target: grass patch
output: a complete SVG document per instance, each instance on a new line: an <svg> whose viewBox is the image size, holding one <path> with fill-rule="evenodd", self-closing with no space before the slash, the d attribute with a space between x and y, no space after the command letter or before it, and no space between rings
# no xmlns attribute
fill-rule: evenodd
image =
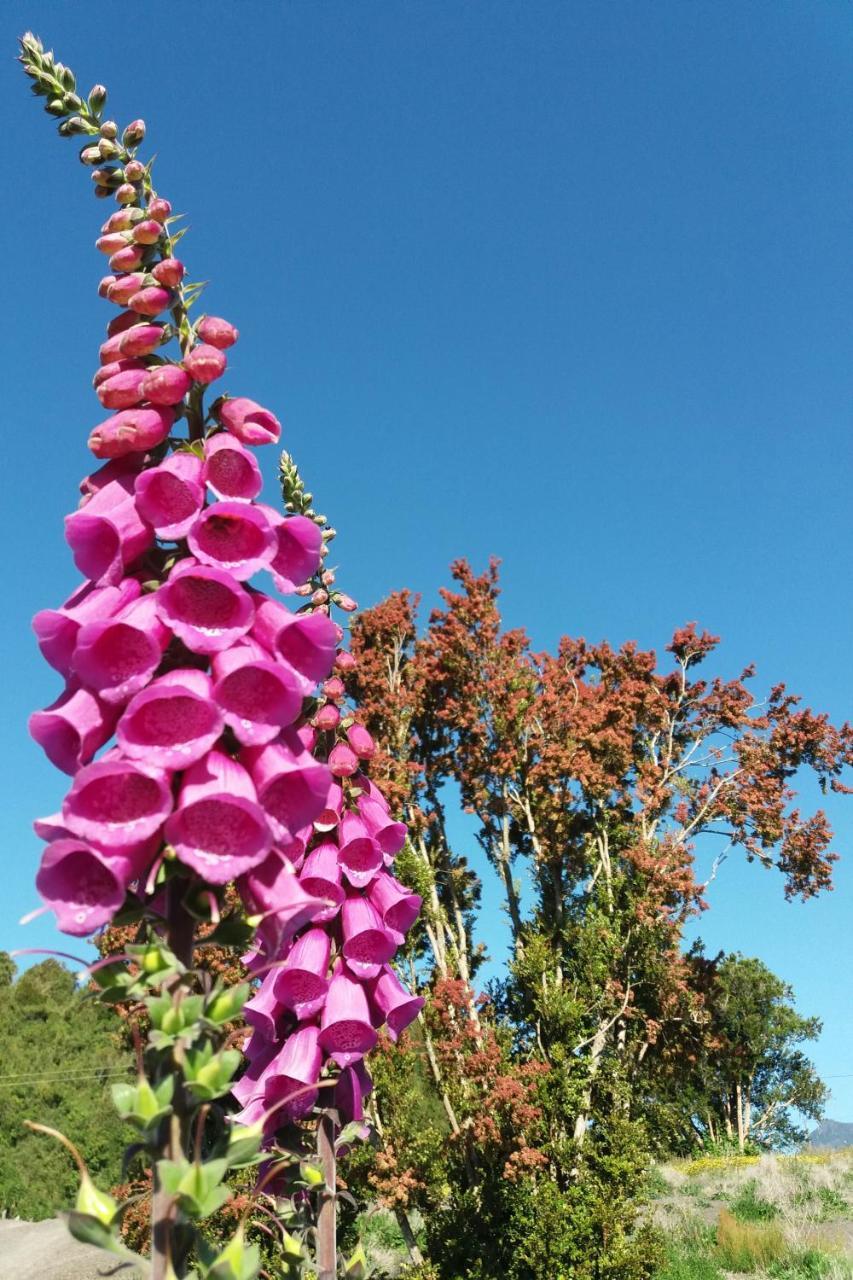
<svg viewBox="0 0 853 1280"><path fill-rule="evenodd" d="M811 1249L798 1254L792 1254L787 1258L772 1264L769 1269L769 1275L775 1280L820 1280L828 1275L832 1266L832 1260L818 1250Z"/></svg>
<svg viewBox="0 0 853 1280"><path fill-rule="evenodd" d="M716 1259L724 1268L737 1272L753 1272L757 1270L767 1270L773 1264L784 1260L788 1252L781 1229L775 1223L740 1221L730 1212L724 1209L720 1211L717 1233Z"/></svg>
<svg viewBox="0 0 853 1280"><path fill-rule="evenodd" d="M731 1214L740 1222L769 1222L777 1217L777 1209L773 1204L759 1195L757 1180L751 1179L740 1188L735 1196L731 1198L729 1206Z"/></svg>
<svg viewBox="0 0 853 1280"><path fill-rule="evenodd" d="M670 1248L664 1268L656 1274L656 1280L723 1280L722 1272L714 1260L706 1253L701 1252L695 1247L682 1246Z"/></svg>

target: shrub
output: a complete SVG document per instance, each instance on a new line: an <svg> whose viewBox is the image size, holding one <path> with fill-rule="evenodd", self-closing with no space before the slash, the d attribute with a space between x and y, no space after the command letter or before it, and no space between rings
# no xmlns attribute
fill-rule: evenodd
<svg viewBox="0 0 853 1280"><path fill-rule="evenodd" d="M730 1212L739 1222L764 1222L771 1221L777 1217L777 1209L770 1201L760 1196L758 1192L758 1185L756 1179L750 1179L739 1190L730 1202Z"/></svg>

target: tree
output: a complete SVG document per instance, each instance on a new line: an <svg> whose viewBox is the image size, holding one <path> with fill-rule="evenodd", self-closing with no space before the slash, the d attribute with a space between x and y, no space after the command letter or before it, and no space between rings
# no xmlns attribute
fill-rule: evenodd
<svg viewBox="0 0 853 1280"><path fill-rule="evenodd" d="M76 1171L64 1152L24 1127L24 1119L38 1119L62 1130L86 1150L92 1174L105 1186L119 1181L127 1131L115 1113L110 1098L110 1083L127 1079L133 1062L120 1043L113 1014L78 987L72 974L54 959L48 959L0 987L0 1206L4 1213L33 1221L52 1216L72 1202L77 1182ZM0 971L14 973L14 967L7 953L0 953Z"/></svg>

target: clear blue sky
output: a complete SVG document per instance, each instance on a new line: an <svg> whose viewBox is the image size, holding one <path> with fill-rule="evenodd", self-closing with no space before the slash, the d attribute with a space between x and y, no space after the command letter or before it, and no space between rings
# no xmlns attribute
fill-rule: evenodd
<svg viewBox="0 0 853 1280"><path fill-rule="evenodd" d="M851 153L853 14L846 0L564 0L560 3L444 0L158 3L127 7L35 0L4 5L2 80L4 204L4 496L7 535L2 834L5 854L0 946L51 945L56 936L45 921L21 931L16 920L32 906L37 847L29 820L58 806L64 783L25 736L25 716L59 691L28 633L33 611L61 600L76 580L60 527L88 461L84 439L99 413L89 384L109 306L94 295L103 264L92 245L106 207L92 198L73 143L60 140L12 62L16 33L32 26L85 83L106 82L118 120L145 117L161 190L191 218L183 253L193 277L212 280L205 306L240 325L227 389L266 402L283 418L285 443L338 528L341 581L364 605L405 584L433 602L451 557L503 557L507 622L526 625L541 648L565 631L662 647L675 624L694 618L723 635L727 673L753 659L768 682L782 679L839 720L851 710ZM701 930L709 945L755 953L796 986L801 1008L826 1020L815 1058L834 1088L830 1115L853 1122L853 1040L850 1007L853 806L832 805L843 852L836 892L806 906L784 904L779 878L729 862L714 887ZM492 890L483 929L499 961L504 944Z"/></svg>

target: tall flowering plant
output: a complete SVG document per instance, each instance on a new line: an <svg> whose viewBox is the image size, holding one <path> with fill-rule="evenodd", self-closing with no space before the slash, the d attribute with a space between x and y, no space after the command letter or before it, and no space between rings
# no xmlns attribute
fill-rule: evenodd
<svg viewBox="0 0 853 1280"><path fill-rule="evenodd" d="M82 480L80 504L65 519L66 539L82 581L62 605L37 613L33 626L43 657L66 681L59 698L30 718L31 735L71 781L59 812L34 824L45 845L35 885L63 931L84 938L112 924L135 924L135 942L93 968L103 998L143 1005L150 1028L135 1083L115 1087L115 1105L139 1135L132 1154L146 1159L153 1174L151 1276L249 1280L260 1273L259 1251L245 1242L243 1223L222 1250L206 1240L200 1224L227 1201L229 1169L258 1165L257 1193L273 1186L290 1194L278 1200L281 1274L301 1274L313 1238L321 1277L336 1275L334 1147L360 1123L371 1080L364 1061L384 1024L393 1040L417 1014L423 1001L404 988L391 963L421 903L392 873L407 834L366 772L375 744L346 701L342 676L354 663L332 611L355 609L323 561L334 532L314 510L290 456L281 456L285 515L264 503L255 447L279 442L281 427L274 414L247 397L207 392L223 377L238 330L223 318L191 315L201 287L187 282L172 205L154 191L151 166L138 156L146 125L138 119L122 130L103 115L107 92L99 85L84 100L71 73L29 33L21 41L23 68L64 136L77 136L98 197L116 202L95 245L109 263L98 293L117 308L100 349L94 391L107 415L89 432L88 447L101 464ZM82 1178L72 1231L119 1253L122 1206L93 1185L77 1152ZM205 941L240 947L250 982L228 988L197 966L198 927ZM319 1158L295 1164L285 1145L290 1128L318 1116ZM289 607L269 591L303 598L301 607ZM310 1213L312 1189L320 1201L316 1223ZM345 1269L354 1277L363 1264L355 1257Z"/></svg>

